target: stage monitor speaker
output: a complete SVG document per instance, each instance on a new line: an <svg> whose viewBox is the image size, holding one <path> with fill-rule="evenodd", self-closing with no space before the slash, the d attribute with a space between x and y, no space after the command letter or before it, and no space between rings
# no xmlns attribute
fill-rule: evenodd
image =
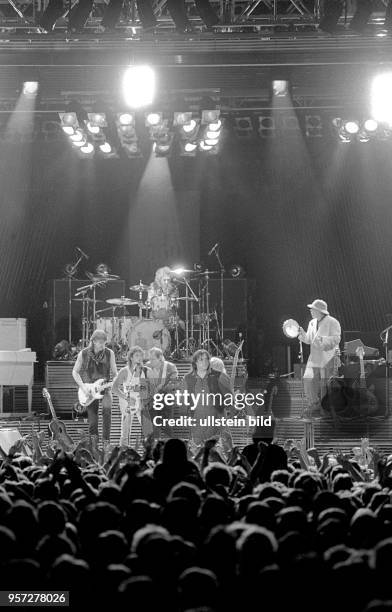
<svg viewBox="0 0 392 612"><path fill-rule="evenodd" d="M82 324L82 302L76 301L75 294L79 288L88 284L88 279L84 280L79 280L57 279L53 281L51 305L52 307L52 330L54 334L54 344L64 339L68 339L68 323L69 295L71 295L72 303L72 340L76 341L81 338ZM118 298L125 295L125 282L121 280L108 281L104 287L96 287L96 298L98 302L95 309L100 310L110 306L105 301L111 298ZM111 316L110 309L107 313L103 313L102 316ZM130 314L138 314L132 311Z"/></svg>

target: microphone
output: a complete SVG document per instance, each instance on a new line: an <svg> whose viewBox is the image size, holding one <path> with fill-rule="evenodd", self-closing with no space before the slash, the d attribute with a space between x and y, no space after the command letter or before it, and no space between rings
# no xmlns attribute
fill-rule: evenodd
<svg viewBox="0 0 392 612"><path fill-rule="evenodd" d="M75 248L79 253L79 254L87 260L89 259L89 256L83 251L78 247L75 247Z"/></svg>
<svg viewBox="0 0 392 612"><path fill-rule="evenodd" d="M219 245L218 241L210 250L208 253L208 256L210 256L216 249Z"/></svg>

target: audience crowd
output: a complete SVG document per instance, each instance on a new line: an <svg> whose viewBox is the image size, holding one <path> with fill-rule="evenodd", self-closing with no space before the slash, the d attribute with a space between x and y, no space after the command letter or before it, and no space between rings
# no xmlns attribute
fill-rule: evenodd
<svg viewBox="0 0 392 612"><path fill-rule="evenodd" d="M381 457L373 449L367 466L345 455L319 457L316 449L307 450L290 440L283 446L255 437L253 443L241 450L235 447L225 457L214 439L208 440L193 458L184 440L146 441L143 456L130 449L114 448L104 464L96 462L83 444L74 453L41 451L36 440L34 456L26 456L15 448L0 461L0 571L2 590L69 590L71 607L92 606L115 609L216 612L246 610L369 610L378 611L392 609L392 499L392 457Z"/></svg>

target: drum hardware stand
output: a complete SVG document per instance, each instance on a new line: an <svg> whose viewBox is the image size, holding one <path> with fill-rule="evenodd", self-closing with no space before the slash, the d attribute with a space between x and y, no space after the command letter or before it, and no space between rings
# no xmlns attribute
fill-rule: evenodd
<svg viewBox="0 0 392 612"><path fill-rule="evenodd" d="M193 302L195 301L199 304L199 299L196 295L191 286L185 275L181 277L185 285L185 345L186 355L189 356L189 311L188 302L191 301L191 335L193 338ZM179 350L178 341L178 323L176 328L177 336L177 350Z"/></svg>
<svg viewBox="0 0 392 612"><path fill-rule="evenodd" d="M224 276L225 270L219 254L219 243L212 249L217 259L220 270L220 322L221 328L220 332L222 340L224 335Z"/></svg>

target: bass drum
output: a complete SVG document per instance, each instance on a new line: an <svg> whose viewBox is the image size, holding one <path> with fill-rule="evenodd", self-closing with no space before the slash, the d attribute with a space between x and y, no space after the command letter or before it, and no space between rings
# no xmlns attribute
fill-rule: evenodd
<svg viewBox="0 0 392 612"><path fill-rule="evenodd" d="M148 352L151 348L156 347L161 348L166 357L170 352L171 338L168 330L162 321L145 319L146 320L140 320L129 330L127 338L129 347L137 345L143 349L145 359L149 358Z"/></svg>

